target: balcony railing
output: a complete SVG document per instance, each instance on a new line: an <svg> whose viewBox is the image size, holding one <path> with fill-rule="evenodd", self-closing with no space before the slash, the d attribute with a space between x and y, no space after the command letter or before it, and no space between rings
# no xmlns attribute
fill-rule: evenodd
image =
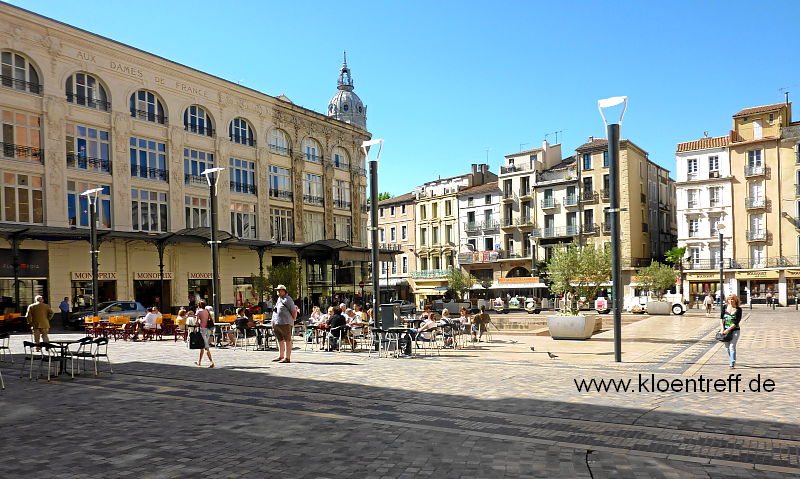
<svg viewBox="0 0 800 479"><path fill-rule="evenodd" d="M43 149L10 143L0 142L0 146L2 149L2 153L4 157L18 159L34 161L42 163L44 159L44 151Z"/></svg>
<svg viewBox="0 0 800 479"><path fill-rule="evenodd" d="M503 218L501 223L501 227L512 227L514 226L514 222L513 218L509 216L510 217Z"/></svg>
<svg viewBox="0 0 800 479"><path fill-rule="evenodd" d="M38 94L42 94L43 87L42 84L35 83L29 82L22 80L17 79L10 76L2 75L0 78L0 84L5 87L23 91L27 91L31 93Z"/></svg>
<svg viewBox="0 0 800 479"><path fill-rule="evenodd" d="M184 183L188 185L203 186L207 187L208 183L205 176L201 175L188 174L184 174Z"/></svg>
<svg viewBox="0 0 800 479"><path fill-rule="evenodd" d="M746 241L766 241L767 237L767 229L760 229L758 230L746 230Z"/></svg>
<svg viewBox="0 0 800 479"><path fill-rule="evenodd" d="M248 194L257 195L257 188L255 184L235 182L236 181L230 181L230 191L243 194Z"/></svg>
<svg viewBox="0 0 800 479"><path fill-rule="evenodd" d="M144 110L132 109L131 112L131 116L140 120L147 121L164 125L168 124L167 118L163 115L159 115L153 112L149 112Z"/></svg>
<svg viewBox="0 0 800 479"><path fill-rule="evenodd" d="M536 238L548 238L561 237L574 236L578 234L579 229L577 225L571 225L562 227L538 228L533 228L533 236Z"/></svg>
<svg viewBox="0 0 800 479"><path fill-rule="evenodd" d="M350 166L349 164L341 161L340 161L337 165L335 161L333 162L332 163L334 168L340 169L343 170L348 170Z"/></svg>
<svg viewBox="0 0 800 479"><path fill-rule="evenodd" d="M518 218L517 218L516 222L517 226L525 227L529 226L533 226L533 219L531 216L527 215L523 215Z"/></svg>
<svg viewBox="0 0 800 479"><path fill-rule="evenodd" d="M466 253L460 253L458 256L458 260L459 264L470 264L489 263L496 262L500 256L498 251L494 250L490 250L488 251L478 251Z"/></svg>
<svg viewBox="0 0 800 479"><path fill-rule="evenodd" d="M275 189L271 188L269 191L269 197L284 200L291 201L293 197L293 194L291 190Z"/></svg>
<svg viewBox="0 0 800 479"><path fill-rule="evenodd" d="M83 95L77 95L67 91L66 96L68 102L95 109L103 111L110 111L111 107L111 103L107 101L87 97Z"/></svg>
<svg viewBox="0 0 800 479"><path fill-rule="evenodd" d="M499 228L499 222L496 220L489 219L491 220L485 220L482 224L483 230L488 231L495 230Z"/></svg>
<svg viewBox="0 0 800 479"><path fill-rule="evenodd" d="M256 140L252 137L243 137L239 135L230 135L230 140L235 143L253 147L257 146Z"/></svg>
<svg viewBox="0 0 800 479"><path fill-rule="evenodd" d="M745 200L745 205L747 209L759 209L766 208L767 204L767 201L765 197L746 197Z"/></svg>
<svg viewBox="0 0 800 479"><path fill-rule="evenodd" d="M611 223L609 222L602 222L602 232L605 233L610 233L611 231Z"/></svg>
<svg viewBox="0 0 800 479"><path fill-rule="evenodd" d="M587 224L589 223L585 223L581 226L581 230L583 234L593 234L598 233L599 229L598 225L595 223Z"/></svg>
<svg viewBox="0 0 800 479"><path fill-rule="evenodd" d="M316 155L308 153L307 152L304 156L306 160L307 161L317 163L321 163L324 157Z"/></svg>
<svg viewBox="0 0 800 479"><path fill-rule="evenodd" d="M464 223L465 231L468 233L472 233L479 232L481 231L481 227L480 223L476 222L466 222L468 223Z"/></svg>
<svg viewBox="0 0 800 479"><path fill-rule="evenodd" d="M578 196L576 195L567 195L564 201L564 205L569 207L578 205Z"/></svg>
<svg viewBox="0 0 800 479"><path fill-rule="evenodd" d="M320 196L305 194L304 193L303 198L304 203L312 205L322 206L324 203L324 197Z"/></svg>
<svg viewBox="0 0 800 479"><path fill-rule="evenodd" d="M214 136L215 130L210 126L203 126L199 125L185 124L184 126L185 130L196 134L206 136L210 136L208 137Z"/></svg>
<svg viewBox="0 0 800 479"><path fill-rule="evenodd" d="M580 201L583 202L588 202L595 201L597 198L597 194L598 193L593 190L583 190L580 194Z"/></svg>
<svg viewBox="0 0 800 479"><path fill-rule="evenodd" d="M339 209L347 210L351 209L352 203L349 201L344 200L340 199L334 199L333 206L334 208Z"/></svg>
<svg viewBox="0 0 800 479"><path fill-rule="evenodd" d="M519 189L519 196L520 198L527 197L531 196L533 190L529 187L523 187Z"/></svg>
<svg viewBox="0 0 800 479"><path fill-rule="evenodd" d="M269 144L269 148L271 152L285 156L290 156L290 149L287 147L274 144Z"/></svg>
<svg viewBox="0 0 800 479"><path fill-rule="evenodd" d="M90 170L95 170L107 173L110 173L111 169L111 160L89 157L72 153L67 153L66 162L68 167Z"/></svg>
<svg viewBox="0 0 800 479"><path fill-rule="evenodd" d="M530 167L526 165L510 165L508 166L501 166L500 169L500 173L503 174L518 172L522 171L526 171L530 169Z"/></svg>
<svg viewBox="0 0 800 479"><path fill-rule="evenodd" d="M442 278L446 278L450 270L448 269L433 269L429 270L412 271L412 278L417 279L425 279Z"/></svg>
<svg viewBox="0 0 800 479"><path fill-rule="evenodd" d="M649 266L652 262L652 258L639 258L633 257L628 259L623 263L636 268L640 267L644 267Z"/></svg>
<svg viewBox="0 0 800 479"><path fill-rule="evenodd" d="M546 198L542 200L541 201L541 207L545 209L549 209L558 207L558 202L553 198Z"/></svg>
<svg viewBox="0 0 800 479"><path fill-rule="evenodd" d="M501 250L498 255L498 259L516 259L529 257L529 255L516 250Z"/></svg>
<svg viewBox="0 0 800 479"><path fill-rule="evenodd" d="M718 259L701 259L693 260L689 259L683 265L685 270L718 270L720 267L720 263ZM732 269L732 260L727 258L722 260L722 265L724 269Z"/></svg>
<svg viewBox="0 0 800 479"><path fill-rule="evenodd" d="M605 188L601 190L602 199L605 200L609 200L610 198L610 189Z"/></svg>
<svg viewBox="0 0 800 479"><path fill-rule="evenodd" d="M745 177L762 176L768 174L769 168L760 164L759 166L745 166L744 171Z"/></svg>
<svg viewBox="0 0 800 479"><path fill-rule="evenodd" d="M502 199L505 200L512 200L514 197L513 192L509 190L504 190L502 193Z"/></svg>
<svg viewBox="0 0 800 479"><path fill-rule="evenodd" d="M131 164L131 176L135 177L153 179L164 181L168 181L168 172L166 169L162 169L147 167L142 167L135 164Z"/></svg>

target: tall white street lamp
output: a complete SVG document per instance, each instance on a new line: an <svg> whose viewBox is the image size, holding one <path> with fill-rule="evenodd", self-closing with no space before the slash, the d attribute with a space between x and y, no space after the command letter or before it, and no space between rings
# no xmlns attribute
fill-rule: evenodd
<svg viewBox="0 0 800 479"><path fill-rule="evenodd" d="M619 168L620 127L627 108L627 96L619 96L598 100L598 108L607 130L610 185L610 206L607 210L610 214L611 223L612 273L612 304L614 328L614 352L615 362L621 362L621 318L623 285L621 279L621 240L620 221ZM604 111L622 104L618 122L609 123Z"/></svg>
<svg viewBox="0 0 800 479"><path fill-rule="evenodd" d="M97 317L98 313L98 262L99 246L97 242L97 207L98 195L105 189L101 187L84 191L79 195L86 197L88 203L90 215L90 248L92 275L92 300L93 316Z"/></svg>
<svg viewBox="0 0 800 479"><path fill-rule="evenodd" d="M217 167L215 168L209 168L201 172L201 175L205 176L209 186L210 220L210 226L211 236L210 241L212 265L212 276L211 287L213 314L216 321L219 317L219 259L218 246L219 242L217 239L218 234L217 215L217 187L221 175L216 173L221 173L226 168Z"/></svg>
<svg viewBox="0 0 800 479"><path fill-rule="evenodd" d="M369 151L371 146L377 145L379 146L376 160L369 160L370 182L370 218L371 228L370 226L372 248L371 253L373 289L373 306L375 313L375 323L379 328L379 318L381 318L378 301L379 297L379 270L378 266L379 258L378 227L378 162L380 159L384 139L373 139L365 141L361 145L365 158L369 159Z"/></svg>

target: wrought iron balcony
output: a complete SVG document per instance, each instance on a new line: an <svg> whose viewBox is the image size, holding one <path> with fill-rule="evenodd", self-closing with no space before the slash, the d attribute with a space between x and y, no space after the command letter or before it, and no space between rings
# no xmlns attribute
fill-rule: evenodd
<svg viewBox="0 0 800 479"><path fill-rule="evenodd" d="M166 169L162 169L147 167L142 167L135 164L131 164L131 176L134 177L152 179L163 181L168 181L168 172Z"/></svg>
<svg viewBox="0 0 800 479"><path fill-rule="evenodd" d="M344 200L340 199L334 199L333 206L334 208L347 210L351 209L352 202Z"/></svg>
<svg viewBox="0 0 800 479"><path fill-rule="evenodd" d="M412 278L417 279L427 279L442 278L446 278L450 270L448 269L433 269L429 270L412 271Z"/></svg>
<svg viewBox="0 0 800 479"><path fill-rule="evenodd" d="M532 226L533 226L533 222L532 218L528 215L523 215L518 218L516 222L517 226L525 227Z"/></svg>
<svg viewBox="0 0 800 479"><path fill-rule="evenodd" d="M496 220L485 220L482 224L483 229L486 231L497 230L499 227L499 222Z"/></svg>
<svg viewBox="0 0 800 479"><path fill-rule="evenodd" d="M635 268L649 266L652 262L652 258L639 258L634 257L627 259L629 260L623 263Z"/></svg>
<svg viewBox="0 0 800 479"><path fill-rule="evenodd" d="M460 253L458 256L458 260L459 264L475 264L496 262L500 256L499 252L495 250L491 250L487 251L477 251L466 253Z"/></svg>
<svg viewBox="0 0 800 479"><path fill-rule="evenodd" d="M532 194L532 189L529 187L523 187L519 189L519 198L530 197Z"/></svg>
<svg viewBox="0 0 800 479"><path fill-rule="evenodd" d="M305 153L304 156L306 160L307 161L315 163L321 163L323 159L323 157L315 154Z"/></svg>
<svg viewBox="0 0 800 479"><path fill-rule="evenodd" d="M10 76L2 75L0 78L0 83L4 87L10 88L22 91L28 91L28 92L41 95L43 91L43 84L29 82L22 80L17 79Z"/></svg>
<svg viewBox="0 0 800 479"><path fill-rule="evenodd" d="M514 222L513 218L509 216L510 217L503 218L501 222L501 227L504 228L512 227L514 226Z"/></svg>
<svg viewBox="0 0 800 479"><path fill-rule="evenodd" d="M339 169L344 170L348 170L350 166L348 163L341 161L338 162L338 165L334 160L332 163L333 167Z"/></svg>
<svg viewBox="0 0 800 479"><path fill-rule="evenodd" d="M609 222L602 222L602 232L605 233L610 233L611 231L611 223Z"/></svg>
<svg viewBox="0 0 800 479"><path fill-rule="evenodd" d="M538 228L533 228L533 236L536 238L547 238L564 237L573 236L577 235L579 229L577 225L572 225L568 226L560 227Z"/></svg>
<svg viewBox="0 0 800 479"><path fill-rule="evenodd" d="M769 171L768 167L762 165L758 166L745 166L744 171L745 177L763 176L768 175Z"/></svg>
<svg viewBox="0 0 800 479"><path fill-rule="evenodd" d="M685 270L718 270L720 267L720 261L717 259L702 259L692 260L690 259L685 261L683 266ZM722 263L723 269L732 269L732 259L723 259Z"/></svg>
<svg viewBox="0 0 800 479"><path fill-rule="evenodd" d="M214 135L215 130L210 126L203 126L199 125L185 124L184 126L185 130L196 134L210 137Z"/></svg>
<svg viewBox="0 0 800 479"><path fill-rule="evenodd" d="M291 201L293 197L293 194L291 190L277 189L269 188L269 196L272 198L284 200Z"/></svg>
<svg viewBox="0 0 800 479"><path fill-rule="evenodd" d="M2 149L2 155L7 158L35 161L36 162L43 163L44 159L44 151L43 149L10 143L0 142L0 146Z"/></svg>
<svg viewBox="0 0 800 479"><path fill-rule="evenodd" d="M597 200L597 192L593 190L583 190L580 194L580 201L583 202L589 202Z"/></svg>
<svg viewBox="0 0 800 479"><path fill-rule="evenodd" d="M359 176L366 176L367 171L366 169L361 167L356 167L358 168L354 168L354 172L355 170Z"/></svg>
<svg viewBox="0 0 800 479"><path fill-rule="evenodd" d="M767 207L767 201L765 197L746 197L745 200L745 207L748 209L762 209Z"/></svg>
<svg viewBox="0 0 800 479"><path fill-rule="evenodd" d="M466 233L474 233L479 232L481 231L481 227L480 223L476 222L468 222L464 223L464 225Z"/></svg>
<svg viewBox="0 0 800 479"><path fill-rule="evenodd" d="M285 156L290 156L290 149L287 147L274 144L270 143L269 146L270 151L273 153L279 154Z"/></svg>
<svg viewBox="0 0 800 479"><path fill-rule="evenodd" d="M550 209L555 208L558 206L558 202L553 198L546 198L542 200L541 201L541 207L544 209Z"/></svg>
<svg viewBox="0 0 800 479"><path fill-rule="evenodd" d="M570 207L577 206L578 204L578 195L567 195L565 198L564 202L564 206Z"/></svg>
<svg viewBox="0 0 800 479"><path fill-rule="evenodd" d="M322 206L324 203L324 197L320 196L305 194L304 193L303 198L304 203L312 205Z"/></svg>
<svg viewBox="0 0 800 479"><path fill-rule="evenodd" d="M205 176L202 175L186 174L184 176L184 183L188 185L203 186L207 187L208 183Z"/></svg>
<svg viewBox="0 0 800 479"><path fill-rule="evenodd" d="M585 234L595 234L599 232L599 228L597 224L595 223L584 223L581 228L582 233Z"/></svg>
<svg viewBox="0 0 800 479"><path fill-rule="evenodd" d="M68 103L72 103L103 111L110 111L111 107L111 103L107 101L87 97L83 95L77 95L67 91L66 95Z"/></svg>
<svg viewBox="0 0 800 479"><path fill-rule="evenodd" d="M501 166L500 169L500 173L503 174L518 172L522 171L526 171L530 169L530 167L526 165L510 165L508 166Z"/></svg>
<svg viewBox="0 0 800 479"><path fill-rule="evenodd" d="M257 195L257 188L255 184L235 182L236 181L230 181L230 191L243 194L248 194Z"/></svg>
<svg viewBox="0 0 800 479"><path fill-rule="evenodd" d="M601 190L602 199L605 201L610 199L610 189L606 188L605 188Z"/></svg>
<svg viewBox="0 0 800 479"><path fill-rule="evenodd" d="M498 255L498 259L517 259L529 257L530 256L516 250L501 250Z"/></svg>
<svg viewBox="0 0 800 479"><path fill-rule="evenodd" d="M755 242L762 241L766 241L768 235L766 229L761 229L757 230L746 230L746 241Z"/></svg>
<svg viewBox="0 0 800 479"><path fill-rule="evenodd" d="M514 195L512 191L510 190L503 190L501 198L503 200L512 200L514 199Z"/></svg>
<svg viewBox="0 0 800 479"><path fill-rule="evenodd" d="M257 146L256 140L252 137L245 137L238 135L231 135L229 140L235 143L253 147Z"/></svg>
<svg viewBox="0 0 800 479"><path fill-rule="evenodd" d="M90 170L96 170L101 172L110 173L111 169L111 160L95 158L72 153L67 153L66 162L68 167Z"/></svg>
<svg viewBox="0 0 800 479"><path fill-rule="evenodd" d="M147 121L164 125L168 124L167 118L163 115L159 115L153 112L149 112L144 110L130 109L131 116L137 119Z"/></svg>

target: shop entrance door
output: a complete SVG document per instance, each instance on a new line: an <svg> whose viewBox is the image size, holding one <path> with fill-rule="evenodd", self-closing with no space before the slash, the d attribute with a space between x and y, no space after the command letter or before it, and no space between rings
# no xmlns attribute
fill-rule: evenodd
<svg viewBox="0 0 800 479"><path fill-rule="evenodd" d="M171 280L164 280L164 298L161 297L161 284L160 280L134 280L134 299L146 307L157 306L162 313L168 313L171 306Z"/></svg>
<svg viewBox="0 0 800 479"><path fill-rule="evenodd" d="M189 300L194 299L194 303L199 303L200 299L205 300L208 305L211 305L211 279L192 279L188 281L188 288Z"/></svg>
<svg viewBox="0 0 800 479"><path fill-rule="evenodd" d="M92 290L92 281L72 281L72 304L74 312L91 310L95 296ZM98 295L97 293L98 304L104 302L117 300L116 287L116 280L98 280Z"/></svg>

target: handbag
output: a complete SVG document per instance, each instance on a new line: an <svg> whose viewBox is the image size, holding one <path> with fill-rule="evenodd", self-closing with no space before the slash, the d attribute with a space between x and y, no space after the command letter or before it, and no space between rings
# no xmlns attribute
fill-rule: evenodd
<svg viewBox="0 0 800 479"><path fill-rule="evenodd" d="M722 342L728 342L732 340L733 332L734 331L730 331L727 333L723 333L719 331L718 331L715 336L715 340Z"/></svg>
<svg viewBox="0 0 800 479"><path fill-rule="evenodd" d="M205 342L202 335L199 331L194 331L189 334L189 349L205 349Z"/></svg>

